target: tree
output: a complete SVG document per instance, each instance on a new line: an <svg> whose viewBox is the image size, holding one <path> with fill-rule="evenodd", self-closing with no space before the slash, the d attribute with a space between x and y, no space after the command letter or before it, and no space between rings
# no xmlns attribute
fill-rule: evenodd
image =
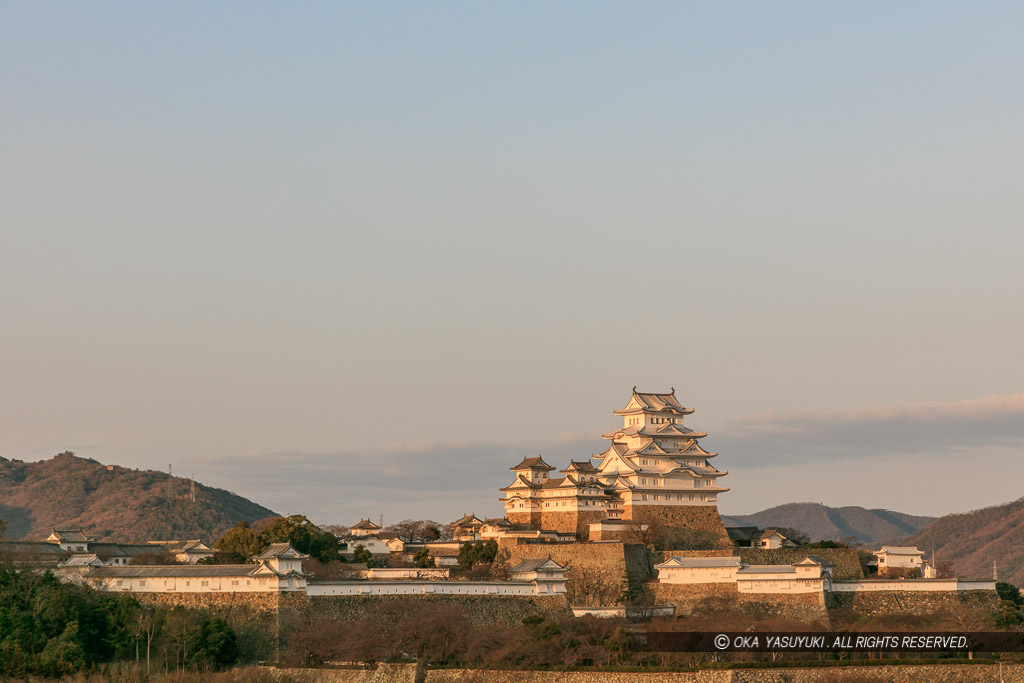
<svg viewBox="0 0 1024 683"><path fill-rule="evenodd" d="M1009 601L1018 607L1024 604L1024 600L1018 587L1005 582L997 582L995 587L998 595L1001 600Z"/></svg>
<svg viewBox="0 0 1024 683"><path fill-rule="evenodd" d="M408 519L388 526L383 530L396 533L399 539L407 543L429 542L450 538L450 531L442 525L432 520L417 520Z"/></svg>
<svg viewBox="0 0 1024 683"><path fill-rule="evenodd" d="M373 556L371 552L365 548L362 544L358 544L355 548L353 554L353 562L358 563L364 563L368 568L372 568L374 565Z"/></svg>
<svg viewBox="0 0 1024 683"><path fill-rule="evenodd" d="M429 568L437 566L434 558L429 555L429 548L423 547L415 554L413 559L416 567L423 568Z"/></svg>
<svg viewBox="0 0 1024 683"><path fill-rule="evenodd" d="M458 563L461 569L468 570L479 564L492 564L498 552L498 547L497 542L493 539L486 541L478 541L475 543L466 543L459 548Z"/></svg>
<svg viewBox="0 0 1024 683"><path fill-rule="evenodd" d="M246 520L231 529L220 539L214 544L217 552L230 562L241 563L246 561L266 548L259 537Z"/></svg>
<svg viewBox="0 0 1024 683"><path fill-rule="evenodd" d="M806 533L795 528L785 527L776 527L776 530L796 546L801 546L810 542L810 536Z"/></svg>
<svg viewBox="0 0 1024 683"><path fill-rule="evenodd" d="M7 523L4 519L0 519L0 539L2 539L3 538L7 527Z"/></svg>
<svg viewBox="0 0 1024 683"><path fill-rule="evenodd" d="M339 558L339 545L337 537L330 533L321 529L315 525L303 515L292 515L275 519L258 537L263 550L272 543L288 542L300 552L309 554L316 559L322 562L328 562Z"/></svg>

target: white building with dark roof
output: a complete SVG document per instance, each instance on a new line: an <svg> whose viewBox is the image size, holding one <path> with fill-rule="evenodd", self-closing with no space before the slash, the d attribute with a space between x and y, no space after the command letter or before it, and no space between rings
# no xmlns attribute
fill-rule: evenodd
<svg viewBox="0 0 1024 683"><path fill-rule="evenodd" d="M380 532L382 528L380 525L374 523L367 518L366 520L361 519L357 524L349 528L349 532L350 536L365 536L374 534Z"/></svg>
<svg viewBox="0 0 1024 683"><path fill-rule="evenodd" d="M52 529L51 534L43 541L55 543L59 546L61 550L71 552L88 552L88 544L94 541L89 537L80 529Z"/></svg>
<svg viewBox="0 0 1024 683"><path fill-rule="evenodd" d="M879 575L896 574L902 574L915 569L922 569L924 564L924 552L915 547L884 546L879 550L873 552Z"/></svg>
<svg viewBox="0 0 1024 683"><path fill-rule="evenodd" d="M309 556L298 552L287 543L277 543L270 546L266 551L254 557L255 563L232 565L171 565L103 566L82 562L62 567L56 572L66 579L93 586L97 589L116 592L158 593L279 592L306 591L307 577L300 563Z"/></svg>
<svg viewBox="0 0 1024 683"><path fill-rule="evenodd" d="M510 468L516 474L513 482L501 489L507 519L514 524L575 534L585 539L590 537L591 525L606 520L657 521L671 527L688 527L696 523L699 529L725 538L725 533L717 513L717 495L729 490L717 481L728 473L716 468L709 462L718 454L704 450L698 442L707 434L687 427L683 422L694 410L682 406L676 398L674 389L668 393L639 393L635 388L625 407L613 413L623 418L623 426L602 436L611 442L606 451L592 456L597 465L588 460L573 461L554 478L549 474L555 469L540 457L525 457L521 463Z"/></svg>
<svg viewBox="0 0 1024 683"><path fill-rule="evenodd" d="M734 584L738 593L772 593L783 594L806 593L822 593L830 589L834 564L812 555L796 563L784 565L750 565L743 563L738 556L712 557L673 557L655 566L659 583L668 584Z"/></svg>

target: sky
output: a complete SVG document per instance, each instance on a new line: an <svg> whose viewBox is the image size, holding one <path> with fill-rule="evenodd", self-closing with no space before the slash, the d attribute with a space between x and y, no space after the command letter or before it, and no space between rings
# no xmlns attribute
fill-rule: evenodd
<svg viewBox="0 0 1024 683"><path fill-rule="evenodd" d="M106 463L174 471L322 523L350 523L361 517L453 519L466 512L497 517L510 466L537 452L558 467L605 449L600 435L614 428L631 389L676 392L727 475L719 509L735 515L798 500L940 515L1024 496L1024 268L1024 88L1024 7L1019 3L552 3L26 3L0 2L0 456L35 461L68 449Z"/></svg>

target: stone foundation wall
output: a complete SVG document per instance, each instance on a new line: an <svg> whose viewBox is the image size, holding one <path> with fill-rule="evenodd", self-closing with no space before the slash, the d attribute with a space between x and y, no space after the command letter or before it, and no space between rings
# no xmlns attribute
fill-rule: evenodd
<svg viewBox="0 0 1024 683"><path fill-rule="evenodd" d="M788 548L766 549L738 548L736 552L745 564L773 565L793 564L804 559L809 555L816 555L836 565L833 569L833 577L840 580L864 578L858 550L849 549Z"/></svg>
<svg viewBox="0 0 1024 683"><path fill-rule="evenodd" d="M569 569L567 586L569 605L617 605L624 579L629 571L643 579L649 576L646 551L640 546L614 542L602 543L531 543L524 539L499 538L498 561L513 566L524 559L549 557Z"/></svg>
<svg viewBox="0 0 1024 683"><path fill-rule="evenodd" d="M692 558L709 557L724 557L739 556L735 549L729 549L724 548L720 549L692 550L680 550L652 551L653 562L657 564L668 560L674 557Z"/></svg>
<svg viewBox="0 0 1024 683"><path fill-rule="evenodd" d="M656 505L626 505L622 517L627 520L659 523L671 529L684 531L693 536L692 542L696 542L711 548L731 548L733 544L729 539L716 505L684 506Z"/></svg>
<svg viewBox="0 0 1024 683"><path fill-rule="evenodd" d="M522 525L534 529L540 529L541 517L541 512L509 512L506 516L510 523L517 525Z"/></svg>
<svg viewBox="0 0 1024 683"><path fill-rule="evenodd" d="M999 606L999 598L995 591L973 590L969 591L930 591L914 592L892 591L869 591L850 593L828 593L828 604L830 608L851 610L863 614L874 616L896 614L926 615L930 614L955 612L964 609L982 609L993 612Z"/></svg>
<svg viewBox="0 0 1024 683"><path fill-rule="evenodd" d="M282 597L279 619L282 640L286 641L288 633L301 626L325 622L372 620L385 617L387 606L407 604L434 606L448 605L456 608L464 623L484 627L495 624L508 625L518 624L527 616L538 613L559 617L571 614L564 595L531 597L435 595L311 596L295 592Z"/></svg>
<svg viewBox="0 0 1024 683"><path fill-rule="evenodd" d="M572 511L543 511L540 516L539 529L557 531L561 533L575 533L580 540L589 540L589 525L605 518L604 510L574 510Z"/></svg>
<svg viewBox="0 0 1024 683"><path fill-rule="evenodd" d="M691 672L513 671L454 669L432 669L417 671L416 664L381 664L376 670L280 669L281 676L305 683L488 683L661 683L789 683L918 683L923 680L938 683L986 683L998 681L1024 681L1024 665L1011 663L970 665L944 664L896 666L845 666L841 667L708 670Z"/></svg>
<svg viewBox="0 0 1024 683"><path fill-rule="evenodd" d="M823 594L817 593L785 594L752 594L738 593L735 583L675 584L650 583L656 604L675 604L677 617L698 616L708 616L725 611L761 619L782 619L814 624L828 625L828 617Z"/></svg>

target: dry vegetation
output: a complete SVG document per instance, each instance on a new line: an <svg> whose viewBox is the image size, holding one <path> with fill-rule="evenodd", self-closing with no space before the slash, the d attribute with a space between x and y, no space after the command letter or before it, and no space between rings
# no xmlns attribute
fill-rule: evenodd
<svg viewBox="0 0 1024 683"><path fill-rule="evenodd" d="M240 521L256 521L276 514L272 511L227 491L196 484L196 502L188 501L190 483L187 479L169 477L168 473L106 466L94 460L77 457L70 453L62 453L49 460L31 463L0 458L0 517L8 522L7 535L13 538L44 538L54 528L81 528L97 540L134 541L202 538L212 542Z"/></svg>

